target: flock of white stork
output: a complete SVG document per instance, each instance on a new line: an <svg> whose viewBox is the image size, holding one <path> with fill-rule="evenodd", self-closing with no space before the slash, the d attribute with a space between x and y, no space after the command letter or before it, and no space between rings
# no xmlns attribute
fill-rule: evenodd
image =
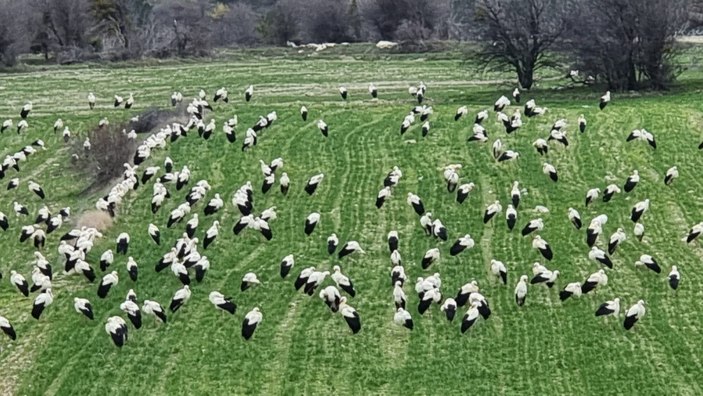
<svg viewBox="0 0 703 396"><path fill-rule="evenodd" d="M204 217L216 217L226 204L218 192L204 203L212 186L205 180L198 180L186 192L184 201L170 211L167 228L185 225L183 234L171 246L155 266L157 273L169 268L183 285L174 293L167 310L157 301L145 299L140 304L136 294L131 288L119 306L135 329L142 327L142 313L153 316L156 320L166 324L168 311L174 313L191 299L191 278L200 283L211 266L203 252L217 239L221 223L215 219L203 234L202 245L197 235L201 219L194 211L200 202ZM203 90L187 107L188 123L167 125L141 142L134 156L133 165L126 163L123 175L95 205L115 217L123 200L139 186L153 181L152 212L157 213L165 202L191 182L191 173L186 164L176 171L173 159L166 157L162 166L154 165L138 168L155 153L195 130L202 139L209 139L215 131L214 119L205 125L205 110L213 111ZM103 235L95 228L82 227L70 230L59 237L58 254L64 262L63 275L82 274L90 283L99 278L96 296L104 300L120 279L119 270L110 270L119 254L126 258L125 271L133 283L139 275L137 260L129 256L130 234L123 232L116 237L115 248L101 254L99 263L86 262L86 255ZM53 302L52 279L55 274L50 263L41 252L49 235L57 231L70 217L70 208L66 207L53 214L43 204L33 222L20 228L19 242L31 240L36 248L31 283L20 273L12 269L9 281L24 298L37 291L30 315L38 320ZM485 321L491 314L491 309L476 280L464 284L453 297L443 297L440 273L418 278L414 288L418 296L417 314L422 315L435 303L451 322L461 307L468 307L461 320L461 333L467 332L481 316ZM295 289L312 296L316 293L332 312L341 314L354 335L362 329L360 315L348 302L358 294L351 279L336 264L331 272L311 266L300 270L294 281ZM610 258L627 236L621 227L607 239L607 250L596 246L609 217L600 214L589 222L586 234L589 259L604 266L583 280L567 283L558 294L561 301L586 294L608 283L607 269L614 268ZM275 206L257 213L254 208L254 188L247 182L234 192L231 203L241 215L231 230L237 235L247 229L259 232L267 242L274 237L269 223L277 218ZM413 319L404 288L407 277L400 253L398 231L389 231L387 240L392 268L390 272L393 299L395 306L394 323L413 330ZM512 102L503 95L494 104L495 117L509 135L522 127L521 113L528 117L544 115L548 111L530 100L510 116L503 112ZM551 289L557 282L560 272L534 262L531 278L522 274L513 290L517 306L525 304L529 288L541 284ZM422 104L428 87L421 83L408 91L418 102L401 122L400 133L405 134L419 118L423 137L429 133L432 107ZM440 219L434 218L418 195L408 192L406 201L419 218L419 224L429 236L446 242L449 233ZM269 193L278 178L280 194L288 195L291 181L283 169L283 158L277 158L270 163L260 161L263 178L261 194ZM456 193L456 202L461 205L476 186L472 183L459 184L461 165L446 166L443 173L448 192ZM551 245L538 234L545 226L541 217L527 221L521 231L523 236L533 235L532 245L548 262L554 257ZM0 180L13 169L20 174L20 165L45 145L40 138L4 160L0 172ZM548 139L537 139L533 145L540 155L546 155L551 144L568 145L565 119L553 123ZM276 111L260 118L245 134L242 150L254 148L259 137L277 120ZM129 326L122 316L110 316L104 327L116 346L122 347L127 340ZM358 242L351 240L341 245L337 235L327 237L327 252L340 258L364 251ZM380 210L402 177L402 171L395 166L386 176L374 204ZM505 220L510 231L516 226L522 191L515 180L505 214ZM254 306L243 318L241 333L246 340L250 339L264 318L260 308ZM15 222L0 212L0 228L4 231L31 218L26 206L14 201ZM649 199L632 206L630 218L634 224L634 235L641 240L644 230L640 220L649 208ZM624 328L631 329L645 314L645 302L639 299L625 311ZM208 300L217 308L234 315L238 308L233 299L217 291L211 291ZM477 113L469 141L486 142L489 138L483 125L490 113L485 110ZM467 233L452 243L449 254L454 257L474 247L475 241ZM600 304L594 316L619 316L621 299L615 298ZM493 142L493 154L497 162L516 160L520 153L504 149L499 138ZM508 283L508 268L502 261L492 259L489 269L503 285ZM93 307L88 298L74 297L75 311L93 321ZM300 220L303 232L311 236L320 220L320 213L315 212ZM486 206L482 223L489 223L504 211L500 200ZM421 261L421 270L427 270L441 258L440 248L427 250ZM663 269L654 257L643 254L635 264L659 273ZM236 141L235 130L239 121L236 116L224 122L222 129L229 143ZM321 173L308 178L303 190L311 197L326 177ZM20 134L27 130L32 104L28 102L22 109L16 131ZM643 139L656 150L656 141L651 133L643 129L633 131L626 140ZM296 263L291 253L280 261L280 278L287 278ZM242 292L261 283L252 271L243 276L240 288ZM155 245L162 245L160 226L149 224L147 232ZM16 332L8 319L0 315L0 327L12 340L16 339ZM568 219L578 231L584 224L577 209L569 208ZM114 107L131 108L135 101L131 93L127 99L114 95ZM639 175L635 170L622 187L627 194L639 184ZM681 280L676 266L672 266L668 278L670 287L676 291ZM602 201L607 202L622 189L612 183L603 190ZM34 181L26 180L27 187L43 201L46 197L44 189ZM601 189L595 188L586 192L584 205L589 206L601 196ZM554 183L559 180L557 169L545 161L543 171ZM685 240L690 243L703 231L703 222L692 227ZM63 139L70 140L71 132L59 118L54 125L54 133L63 128ZM228 91L221 87L214 96L214 101L229 102ZM675 166L666 173L665 184L670 185L679 175ZM331 131L328 126L321 118L315 124L326 138ZM457 121L468 115L468 108L462 105L453 117ZM183 94L174 91L170 102L174 107L183 101ZM14 177L7 185L7 191L20 188L20 177ZM610 92L600 97L600 109L604 110L610 101ZM582 114L577 121L581 133L586 132L587 120ZM90 110L95 107L97 97L92 92L87 97ZM255 93L252 85L243 94L248 103ZM372 83L367 90L373 99L377 98L378 90ZM513 102L520 103L521 92L517 88L512 92ZM349 100L347 88L339 87L342 100ZM2 123L2 133L13 126L12 119ZM308 110L304 105L300 110L301 119L307 120ZM87 139L82 147L90 151L90 143ZM95 263L104 276L96 275ZM547 212L548 208L536 207L538 211ZM128 137L137 139L135 130ZM109 123L102 118L100 127ZM329 275L332 284L325 284Z"/></svg>

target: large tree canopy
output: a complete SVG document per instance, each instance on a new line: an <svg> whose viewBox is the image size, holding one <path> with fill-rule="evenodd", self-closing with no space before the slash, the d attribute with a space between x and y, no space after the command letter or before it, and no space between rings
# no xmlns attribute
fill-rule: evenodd
<svg viewBox="0 0 703 396"><path fill-rule="evenodd" d="M567 22L564 17L567 7L571 4L571 0L478 0L476 18L480 25L483 44L481 55L485 63L511 67L516 72L521 87L528 89L533 86L535 70L551 64L545 56L547 51L553 48L556 42L562 38L567 29Z"/></svg>

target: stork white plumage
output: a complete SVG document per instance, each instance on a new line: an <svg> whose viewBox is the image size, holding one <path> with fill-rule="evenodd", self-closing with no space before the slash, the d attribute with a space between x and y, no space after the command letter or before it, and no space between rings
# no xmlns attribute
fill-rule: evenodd
<svg viewBox="0 0 703 396"><path fill-rule="evenodd" d="M160 245L160 235L161 235L160 231L158 227L152 223L150 223L148 227L148 233L152 240L158 245Z"/></svg>
<svg viewBox="0 0 703 396"><path fill-rule="evenodd" d="M126 343L128 336L128 330L125 320L118 316L109 317L105 325L105 330L111 337L114 344L120 349Z"/></svg>
<svg viewBox="0 0 703 396"><path fill-rule="evenodd" d="M406 308L407 302L407 296L402 288L404 283L400 280L396 280L394 283L393 296L396 309L401 308Z"/></svg>
<svg viewBox="0 0 703 396"><path fill-rule="evenodd" d="M126 264L127 271L130 278L133 282L136 282L138 278L138 265L136 261L130 255Z"/></svg>
<svg viewBox="0 0 703 396"><path fill-rule="evenodd" d="M640 300L628 309L625 316L624 325L624 329L628 330L632 329L635 324L644 316L646 312L645 305L645 300Z"/></svg>
<svg viewBox="0 0 703 396"><path fill-rule="evenodd" d="M342 258L346 256L356 252L364 254L365 252L357 241L352 240L345 243L342 247L338 253L338 258Z"/></svg>
<svg viewBox="0 0 703 396"><path fill-rule="evenodd" d="M304 231L307 236L311 235L320 220L321 215L317 212L314 212L307 216L305 223L304 230Z"/></svg>
<svg viewBox="0 0 703 396"><path fill-rule="evenodd" d="M611 269L613 268L613 264L609 256L602 250L596 246L592 246L588 254L589 259L600 263Z"/></svg>
<svg viewBox="0 0 703 396"><path fill-rule="evenodd" d="M324 179L324 175L325 174L321 173L311 177L307 182L305 188L304 187L305 192L309 195L313 195L316 191L320 184Z"/></svg>
<svg viewBox="0 0 703 396"><path fill-rule="evenodd" d="M608 246L608 252L611 256L615 251L618 246L627 239L625 232L622 228L618 228L615 233L610 236Z"/></svg>
<svg viewBox="0 0 703 396"><path fill-rule="evenodd" d="M537 219L530 220L521 231L522 236L526 236L536 231L542 231L544 228L544 222L542 218L535 218Z"/></svg>
<svg viewBox="0 0 703 396"><path fill-rule="evenodd" d="M632 209L630 219L635 223L637 223L640 219L643 214L648 210L650 205L650 200L648 199L643 200L645 201L641 201L635 204Z"/></svg>
<svg viewBox="0 0 703 396"><path fill-rule="evenodd" d="M480 289L478 285L477 281L473 280L465 284L460 288L455 299L458 306L464 306L468 301L470 296L475 293L478 293Z"/></svg>
<svg viewBox="0 0 703 396"><path fill-rule="evenodd" d="M588 247L593 247L595 244L598 238L602 232L602 224L598 218L594 218L591 222L587 230L587 235L586 240Z"/></svg>
<svg viewBox="0 0 703 396"><path fill-rule="evenodd" d="M510 106L510 102L508 98L504 96L501 96L494 104L494 111L497 112L501 112L506 108L504 107Z"/></svg>
<svg viewBox="0 0 703 396"><path fill-rule="evenodd" d="M356 293L354 286L351 280L345 275L341 272L341 268L336 264L333 268L333 272L331 275L332 280L336 283L337 287L338 287L347 293L351 297L355 297Z"/></svg>
<svg viewBox="0 0 703 396"><path fill-rule="evenodd" d="M393 230L388 233L387 238L389 250L391 254L397 251L398 250L399 242L399 238L397 230Z"/></svg>
<svg viewBox="0 0 703 396"><path fill-rule="evenodd" d="M248 341L250 340L258 326L263 320L263 316L259 308L255 307L250 311L246 314L242 324L242 329L241 333L243 338Z"/></svg>
<svg viewBox="0 0 703 396"><path fill-rule="evenodd" d="M639 174L637 170L633 170L633 172L627 179L624 185L623 190L627 193L631 192L637 185L639 183L640 179L640 178Z"/></svg>
<svg viewBox="0 0 703 396"><path fill-rule="evenodd" d="M408 192L407 197L407 203L411 206L412 206L414 210L418 216L422 216L425 212L424 205L420 197L410 192Z"/></svg>
<svg viewBox="0 0 703 396"><path fill-rule="evenodd" d="M703 222L701 222L691 227L687 235L684 239L687 243L689 243L698 238L703 232Z"/></svg>
<svg viewBox="0 0 703 396"><path fill-rule="evenodd" d="M530 284L539 284L543 283L549 288L553 287L561 271L556 270L552 271L545 268L538 263L533 266L533 277L530 282Z"/></svg>
<svg viewBox="0 0 703 396"><path fill-rule="evenodd" d="M668 275L668 281L671 288L675 291L678 289L680 282L681 278L680 274L676 265L672 266L671 270Z"/></svg>
<svg viewBox="0 0 703 396"><path fill-rule="evenodd" d="M140 309L137 303L128 299L119 305L120 310L127 314L130 321L135 328L136 329L140 329L142 325L142 314Z"/></svg>
<svg viewBox="0 0 703 396"><path fill-rule="evenodd" d="M596 317L603 316L612 316L617 318L619 316L620 308L620 298L615 298L615 299L607 301L601 304L596 311L595 314Z"/></svg>
<svg viewBox="0 0 703 396"><path fill-rule="evenodd" d="M480 313L479 310L480 302L474 301L463 317L460 331L463 334L471 328L475 323L478 319Z"/></svg>
<svg viewBox="0 0 703 396"><path fill-rule="evenodd" d="M639 267L643 266L652 271L658 274L661 273L661 268L657 260L650 255L646 254L642 254L638 260L634 263L635 267Z"/></svg>
<svg viewBox="0 0 703 396"><path fill-rule="evenodd" d="M352 307L349 304L348 306L346 297L342 297L340 303L340 307L339 311L349 327L353 334L357 334L361 329L362 326L359 313Z"/></svg>
<svg viewBox="0 0 703 396"><path fill-rule="evenodd" d="M169 308L174 313L187 302L190 298L192 294L188 285L184 285L181 289L177 290L171 300Z"/></svg>
<svg viewBox="0 0 703 396"><path fill-rule="evenodd" d="M261 283L258 279L257 275L256 274L252 272L247 272L243 277L240 285L240 289L242 292L256 285L260 285Z"/></svg>
<svg viewBox="0 0 703 396"><path fill-rule="evenodd" d="M527 294L527 282L528 278L527 275L522 275L516 287L514 292L516 304L519 306L523 306L525 302Z"/></svg>
<svg viewBox="0 0 703 396"><path fill-rule="evenodd" d="M600 286L606 286L608 282L608 278L604 270L602 268L596 272L589 275L585 282L582 284L581 289L582 294L586 294Z"/></svg>
<svg viewBox="0 0 703 396"><path fill-rule="evenodd" d="M598 199L599 195L601 192L600 188L594 188L587 191L585 201L585 206L587 207L596 200Z"/></svg>
<svg viewBox="0 0 703 396"><path fill-rule="evenodd" d="M675 179L679 177L679 172L677 166L673 166L667 170L664 180L665 185L671 185Z"/></svg>
<svg viewBox="0 0 703 396"><path fill-rule="evenodd" d="M636 238L641 242L643 238L645 231L644 225L640 223L636 223L634 227L634 228L633 232Z"/></svg>
<svg viewBox="0 0 703 396"><path fill-rule="evenodd" d="M101 255L100 260L100 267L101 271L106 271L107 268L112 264L114 260L114 256L112 250L107 250Z"/></svg>
<svg viewBox="0 0 703 396"><path fill-rule="evenodd" d="M102 279L98 289L97 294L100 298L106 298L111 288L119 283L119 279L117 271L113 271L105 275Z"/></svg>
<svg viewBox="0 0 703 396"><path fill-rule="evenodd" d="M376 86L372 83L370 83L368 87L368 91L369 93L373 99L377 99L378 95L378 91Z"/></svg>
<svg viewBox="0 0 703 396"><path fill-rule="evenodd" d="M26 131L29 127L29 122L28 124L27 120L20 120L17 124L17 133L18 135L22 132Z"/></svg>
<svg viewBox="0 0 703 396"><path fill-rule="evenodd" d="M54 133L56 134L57 131L64 128L64 123L62 119L60 118L58 118L55 122L53 126Z"/></svg>
<svg viewBox="0 0 703 396"><path fill-rule="evenodd" d="M462 204L473 190L475 188L475 184L472 182L468 183L466 183L459 186L457 190L456 201L460 204Z"/></svg>
<svg viewBox="0 0 703 396"><path fill-rule="evenodd" d="M134 98L132 93L130 93L128 98L125 102L125 109L129 109L133 106L134 102Z"/></svg>
<svg viewBox="0 0 703 396"><path fill-rule="evenodd" d="M33 105L32 102L27 102L22 108L20 112L20 116L23 120L26 119L29 114L32 110L33 109Z"/></svg>
<svg viewBox="0 0 703 396"><path fill-rule="evenodd" d="M387 187L384 187L378 192L375 204L375 206L379 209L383 206L387 198L391 197L391 189L389 186L385 186Z"/></svg>
<svg viewBox="0 0 703 396"><path fill-rule="evenodd" d="M464 251L468 249L472 249L475 245L475 241L471 238L470 234L465 234L465 235L457 239L451 247L450 250L450 255L455 256Z"/></svg>
<svg viewBox="0 0 703 396"><path fill-rule="evenodd" d="M615 184L611 184L606 187L606 188L603 193L603 202L609 202L616 193L620 193L621 191L619 187Z"/></svg>
<svg viewBox="0 0 703 396"><path fill-rule="evenodd" d="M494 216L502 211L502 207L499 201L495 200L492 204L488 205L484 213L483 219L483 223L486 224L491 220Z"/></svg>
<svg viewBox="0 0 703 396"><path fill-rule="evenodd" d="M27 281L24 276L20 274L13 270L12 269L10 279L10 283L17 288L20 293L26 297L30 296L29 295L29 286Z"/></svg>
<svg viewBox="0 0 703 396"><path fill-rule="evenodd" d="M575 297L579 297L582 295L581 284L580 282L573 282L566 285L564 289L559 293L560 301L564 301L573 296Z"/></svg>
<svg viewBox="0 0 703 396"><path fill-rule="evenodd" d="M578 119L577 122L579 126L579 131L583 134L586 130L587 125L587 121L584 115L582 114L581 114Z"/></svg>
<svg viewBox="0 0 703 396"><path fill-rule="evenodd" d="M601 111L602 110L610 103L611 99L611 95L610 91L606 91L605 94L600 97L599 107Z"/></svg>
<svg viewBox="0 0 703 396"><path fill-rule="evenodd" d="M339 308L339 304L341 300L341 295L338 289L334 286L327 286L320 291L319 296L332 312L334 313L338 312Z"/></svg>
<svg viewBox="0 0 703 396"><path fill-rule="evenodd" d="M506 210L506 222L509 230L512 231L517 223L517 211L513 206L512 204L509 204Z"/></svg>
<svg viewBox="0 0 703 396"><path fill-rule="evenodd" d="M321 133L325 138L329 136L329 128L327 124L321 119L319 120L318 120L316 124Z"/></svg>
<svg viewBox="0 0 703 396"><path fill-rule="evenodd" d="M398 306L396 313L394 315L394 323L398 325L406 328L413 331L414 324L410 313L403 308Z"/></svg>
<svg viewBox="0 0 703 396"><path fill-rule="evenodd" d="M503 162L517 159L519 157L519 153L511 150L506 150L508 151L503 152L498 159L499 162Z"/></svg>
<svg viewBox="0 0 703 396"><path fill-rule="evenodd" d="M512 186L511 189L511 201L514 208L517 209L519 206L521 198L522 193L519 187L519 183L518 181L514 181Z"/></svg>
<svg viewBox="0 0 703 396"><path fill-rule="evenodd" d="M456 314L457 306L457 302L452 298L450 297L445 300L443 304L441 305L440 310L445 313L445 315L448 321L451 322L453 321Z"/></svg>
<svg viewBox="0 0 703 396"><path fill-rule="evenodd" d="M213 98L213 102L218 102L216 101L221 100L226 103L228 103L229 102L227 89L225 87L221 87L223 88L218 89L215 94Z"/></svg>
<svg viewBox="0 0 703 396"><path fill-rule="evenodd" d="M456 111L454 118L455 121L458 121L459 119L467 114L468 114L468 110L467 106L460 106Z"/></svg>
<svg viewBox="0 0 703 396"><path fill-rule="evenodd" d="M226 297L218 291L212 291L208 297L209 301L217 308L223 312L227 312L233 315L236 311L237 305L231 301L231 298Z"/></svg>
<svg viewBox="0 0 703 396"><path fill-rule="evenodd" d="M542 172L546 175L554 182L558 182L558 174L556 168L552 165L548 163L544 163L542 168Z"/></svg>
<svg viewBox="0 0 703 396"><path fill-rule="evenodd" d="M503 284L507 286L507 269L504 263L495 259L491 259L490 263L491 273L500 279Z"/></svg>
<svg viewBox="0 0 703 396"><path fill-rule="evenodd" d="M512 94L513 99L514 97L515 102L519 104L520 103L521 93L519 89L519 88L516 87L513 91Z"/></svg>
<svg viewBox="0 0 703 396"><path fill-rule="evenodd" d="M163 323L167 323L167 318L164 307L156 301L148 300L144 300L142 307L142 311L146 314L155 316L155 320L159 320Z"/></svg>
<svg viewBox="0 0 703 396"><path fill-rule="evenodd" d="M9 320L3 316L0 316L0 328L6 335L6 336L12 340L16 340L17 336L16 332L13 326Z"/></svg>
<svg viewBox="0 0 703 396"><path fill-rule="evenodd" d="M532 247L540 252L543 257L548 260L552 260L553 256L553 252L548 242L544 240L540 235L536 235L532 242Z"/></svg>
<svg viewBox="0 0 703 396"><path fill-rule="evenodd" d="M52 304L54 300L52 290L51 288L47 288L34 299L32 311L31 313L32 317L38 320L42 314L46 307Z"/></svg>
<svg viewBox="0 0 703 396"><path fill-rule="evenodd" d="M130 240L130 238L129 234L123 232L119 234L116 240L116 253L125 255L127 254Z"/></svg>
<svg viewBox="0 0 703 396"><path fill-rule="evenodd" d="M440 250L437 248L432 248L427 251L424 255L423 259L421 261L421 265L423 269L427 269L428 268L434 263L440 259Z"/></svg>

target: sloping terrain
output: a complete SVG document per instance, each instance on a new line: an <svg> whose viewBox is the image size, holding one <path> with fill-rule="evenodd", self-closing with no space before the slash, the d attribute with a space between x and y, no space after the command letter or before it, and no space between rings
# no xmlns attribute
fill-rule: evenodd
<svg viewBox="0 0 703 396"><path fill-rule="evenodd" d="M587 90L538 90L522 95L549 109L545 116L527 119L519 132L507 136L492 111L484 124L490 135L488 144L467 143L476 113L514 89L507 83L476 84L503 76L471 74L459 61L391 59L374 61L267 58L233 62L120 68L80 67L7 75L0 80L0 120L17 117L24 100L34 102L27 133L19 136L11 130L0 136L1 158L41 137L48 148L24 162L20 173L8 172L0 192L0 209L11 220L9 231L0 233L0 314L11 320L19 336L14 343L0 336L1 394L283 394L314 393L365 394L663 394L702 394L700 374L702 251L697 241L688 245L679 240L702 218L700 133L703 117L700 94L692 91L667 95L617 96L603 112L598 109L599 92ZM168 106L171 91L182 91L186 102L204 88L209 99L222 85L230 90L230 104L214 104L217 133L206 142L193 133L157 152L142 166L161 165L166 156L192 169L191 183L205 178L213 188L206 199L221 193L226 207L214 216L204 217L202 202L192 210L200 214L199 238L216 218L223 225L217 241L203 253L212 263L204 282L192 284L192 299L163 326L146 317L143 329L129 328L129 342L118 350L103 329L107 318L116 314L128 290L166 305L181 283L168 270L156 274L153 266L183 232L184 223L167 230L168 212L184 200L186 191L167 185L173 196L155 216L150 211L152 182L128 194L113 224L86 259L96 270L100 256L122 231L132 235L129 253L140 265L139 281L129 281L122 255L113 264L121 280L104 301L96 296L97 285L78 275L64 275L57 250L58 238L99 196L77 199L87 182L70 166L70 152L51 126L59 116L81 141L103 116L116 123L152 106ZM75 213L42 251L57 271L53 287L55 300L38 322L30 316L33 295L25 299L8 283L10 269L30 277L34 248L18 242L20 228L33 220L14 216L12 201L24 203L33 217L42 203L26 187L30 178L44 186L51 211L70 205ZM423 316L418 315L414 279L440 272L444 297L454 296L461 285L476 278L494 313L461 336L459 318L449 324L435 305ZM569 206L578 209L586 224L599 213L609 215L599 246L620 226L629 237L614 255L607 286L581 298L559 302L558 291L569 282L582 281L602 266L588 259L584 228L577 232L566 217ZM340 316L331 314L321 300L295 291L291 283L300 270L311 265L328 270L339 264L359 293L348 301L360 313L363 329L353 336ZM525 307L516 307L512 291L521 274L531 274L532 262L544 260L519 231L528 220L539 217L546 223L540 235L552 245L556 258L544 265L562 272L555 288L530 286ZM253 182L256 212L276 205L279 218L271 222L274 238L268 243L252 229L236 236L230 231L240 214L231 202L232 193L248 180ZM412 332L393 323L394 310L386 234L397 229L408 281L405 288L416 327ZM416 103L406 89L422 80L428 85L427 104L434 108L429 136L422 139L418 122L402 137L399 124ZM597 306L619 296L624 310L641 298L647 301L647 315L628 333L621 320L594 318ZM525 190L518 212L518 229L509 233L502 213L485 226L481 221L486 205L500 199L505 211L515 179ZM449 230L447 243L426 236L406 198L407 192L416 193ZM262 195L259 159L266 162L281 156L291 181L290 195L283 196L276 187ZM635 168L643 179L633 192L584 208L585 191L615 183L621 186ZM461 206L447 190L441 173L446 164L462 163L461 180L477 186ZM552 144L548 157L540 157L531 145L537 137L547 138L554 120L568 119L569 147ZM240 150L246 128L274 109L279 117L250 152ZM357 240L366 252L339 259L326 253L326 239L334 231L342 241ZM393 165L404 173L383 209L374 207L376 195ZM652 205L642 218L647 233L641 243L632 235L631 206L649 197ZM243 317L253 306L260 306L264 320L249 343L239 336ZM233 297L239 308L234 316L219 313L207 299L213 289ZM489 148L495 138L522 155L516 162L496 163ZM624 142L631 130L645 127L658 138L656 151L642 142ZM73 311L73 296L90 298L97 316L92 323ZM468 232L477 245L454 258L448 255L451 243ZM663 268L660 276L632 265L644 253L657 257ZM508 265L508 287L500 285L490 272L491 258ZM133 93L137 104L129 111L112 108L112 95ZM223 121L238 115L237 142L229 145L221 129ZM277 270L281 258L294 253L296 263L289 278L281 280ZM238 290L243 274L255 271L263 285L244 292ZM442 258L425 271L419 264L426 250L439 246ZM683 277L680 289L674 294L665 280L672 265L677 265ZM321 172L326 175L314 197L302 191L308 177ZM319 211L322 221L310 237L302 232L307 214ZM161 227L163 246L155 246L147 234L148 223ZM541 170L545 160L558 168L560 179L555 185ZM667 169L677 164L681 177L668 187L662 182ZM370 81L379 86L379 101L372 101L365 89ZM460 105L468 105L470 114L455 123L453 114ZM324 139L315 124L321 117L329 126L330 138ZM20 177L20 189L5 192L4 185L11 177ZM98 97L98 107L90 112L85 97L90 90ZM576 120L581 113L588 119L587 133L579 134ZM350 101L343 102L336 91L341 84L350 89ZM254 83L254 100L245 104L242 91ZM303 103L311 110L307 123L301 120L298 110ZM550 209L547 215L533 211L538 204Z"/></svg>

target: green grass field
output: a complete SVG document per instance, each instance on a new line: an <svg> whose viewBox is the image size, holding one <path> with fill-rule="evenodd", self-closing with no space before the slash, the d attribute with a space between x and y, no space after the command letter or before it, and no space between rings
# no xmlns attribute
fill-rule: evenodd
<svg viewBox="0 0 703 396"><path fill-rule="evenodd" d="M451 57L378 56L371 60L335 52L322 57L258 54L231 60L122 67L84 66L37 68L0 77L0 120L15 119L25 100L34 101L28 132L18 137L12 130L0 136L0 159L41 137L48 148L27 160L17 176L10 170L0 193L0 209L12 221L9 231L0 234L0 314L12 321L19 335L16 342L0 336L0 393L21 395L166 394L703 394L701 291L703 251L697 241L687 246L679 239L702 218L702 158L697 148L702 138L701 71L695 54L685 58L691 67L671 93L615 95L605 111L598 111L599 89L551 89L561 83L553 79L523 96L549 108L547 115L527 120L517 134L506 135L492 111L485 124L491 140L485 144L466 143L476 111L490 108L496 99L513 91L509 75L478 72ZM216 243L201 254L208 255L212 266L203 283L192 285L192 299L162 327L147 319L142 330L130 328L127 346L118 350L104 330L105 319L116 314L129 288L166 306L181 283L167 270L158 274L152 268L186 225L165 229L169 211L183 201L187 190L176 192L155 217L150 213L151 183L129 194L113 224L86 259L99 272L98 259L121 231L132 235L130 253L141 266L138 283L128 279L123 256L115 257L121 281L104 301L96 297L97 284L88 284L81 275L62 275L63 262L56 251L58 239L104 191L89 197L77 196L90 183L70 166L70 152L51 127L59 116L80 140L105 116L115 124L153 106L168 107L171 91L181 90L189 101L203 87L210 97L221 86L229 87L231 103L214 105L218 134L204 142L194 133L155 153L142 167L161 164L166 155L192 170L191 184L205 178L214 187L205 201L217 192L225 199L225 208L212 218L202 216L203 202L193 210L201 215L199 238L217 217L223 225ZM75 213L61 231L51 235L44 252L57 272L53 282L55 300L38 322L30 316L33 295L25 299L8 283L10 269L20 272L30 281L34 247L17 242L20 228L33 220L14 216L12 201L25 203L33 217L42 203L26 187L31 178L44 186L51 211L70 205ZM518 228L540 215L532 210L537 204L549 207L542 235L555 250L555 259L546 266L562 272L556 288L530 287L525 307L517 308L512 293L520 274L531 274L532 262L544 260L518 232L508 233L503 214L484 227L481 218L486 205L498 199L507 207L514 179L527 189L519 209ZM462 336L459 331L460 317L448 324L436 305L421 318L416 309L415 278L441 272L443 296L455 296L459 286L475 278L495 313ZM584 229L576 231L567 219L567 207L578 208L586 224L601 212L610 218L598 243L602 248L613 231L622 226L629 237L614 255L609 284L597 293L560 303L557 291L569 282L582 281L601 266L588 260ZM359 294L348 302L361 314L363 331L352 336L341 316L332 314L317 296L310 298L293 290L293 278L306 266L329 269L338 263L353 281ZM276 205L279 218L271 223L275 238L267 243L251 229L235 237L230 229L240 214L230 201L233 192L249 179L254 186L256 211ZM395 229L400 233L400 250L409 279L405 287L416 328L411 332L395 325L386 234ZM430 135L422 139L418 123L401 138L397 129L414 102L406 88L422 80L428 85L428 104L434 108ZM599 303L620 296L623 311L640 299L647 300L647 315L628 333L620 320L598 320L593 314ZM429 210L447 226L450 240L442 244L425 236L411 207L405 201L407 192L418 193ZM267 162L282 156L292 186L288 198L275 189L262 196L259 158ZM583 200L587 189L622 183L635 168L643 178L634 192L585 208ZM552 123L561 117L569 120L570 147L552 146L548 158L540 158L530 143L548 136ZM461 182L475 182L476 188L462 206L446 191L441 169L451 163L462 163ZM245 129L274 109L280 117L250 152L240 151ZM326 253L326 237L335 232L342 242L357 239L368 253L339 259ZM373 205L386 173L396 164L405 174L381 211ZM647 231L642 243L633 238L630 207L648 197L652 206L642 219ZM246 343L239 334L243 316L256 305L265 316L253 339ZM232 296L239 308L234 316L222 316L206 298L213 289ZM516 163L495 163L489 148L495 138L522 155ZM624 142L631 130L644 127L656 135L659 146L655 152L642 142ZM90 298L97 316L92 323L73 311L73 296ZM661 275L635 268L633 262L646 253L655 256L664 267ZM449 257L451 242L469 232L477 246L456 257ZM490 275L490 259L505 261L510 273L507 288ZM238 141L230 146L221 130L223 120L239 116ZM112 95L134 93L136 104L131 111L112 109ZM425 251L439 246L443 257L426 272L418 265ZM254 270L264 284L246 292L238 292L242 275ZM313 211L321 212L321 222L310 238L303 235L304 218ZM322 171L326 176L313 198L301 191L307 179ZM277 265L289 253L297 260L290 278L280 280ZM677 295L670 290L665 276L677 264L683 279ZM150 221L161 226L163 245L156 248L146 233ZM545 159L560 171L560 181L555 185L540 170ZM664 172L675 164L682 174L671 187L663 186ZM324 140L314 124L321 117L329 124L330 137ZM372 102L365 89L370 81L378 86L380 99ZM588 119L588 131L580 135L575 124L580 113ZM255 99L245 104L242 93L249 84L255 84ZM90 90L98 96L98 107L90 112L85 99ZM469 106L469 116L455 123L454 112L461 105ZM8 178L20 177L20 190L4 191ZM350 90L350 101L343 102L336 91L341 84ZM311 110L307 123L302 121L297 110L304 104Z"/></svg>

